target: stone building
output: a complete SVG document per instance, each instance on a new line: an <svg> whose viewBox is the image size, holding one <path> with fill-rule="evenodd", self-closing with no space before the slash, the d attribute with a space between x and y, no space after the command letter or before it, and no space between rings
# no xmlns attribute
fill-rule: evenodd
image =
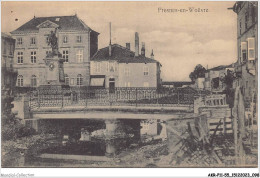
<svg viewBox="0 0 260 178"><path fill-rule="evenodd" d="M65 61L64 63L65 83L71 86L88 86L90 79L90 57L94 55L98 48L98 37L99 33L93 30L89 27L80 19L75 15L73 16L38 17L35 17L15 30L11 32L13 38L16 39L16 44L14 58L14 68L18 70L17 85L19 87L36 87L43 84L46 79L45 64L43 59L45 58L47 54L51 52L51 48L48 44L48 35L52 32L50 31L56 32L56 36L58 37L58 49Z"/></svg>
<svg viewBox="0 0 260 178"><path fill-rule="evenodd" d="M1 33L1 73L1 87L2 91L6 89L11 89L14 87L14 83L13 80L16 80L16 73L13 68L15 43L15 39L14 39L10 36L4 33Z"/></svg>
<svg viewBox="0 0 260 178"><path fill-rule="evenodd" d="M150 59L145 56L145 47L144 42L142 45L141 54L139 54L139 40L138 33L136 33L135 53L130 50L130 43L126 43L126 47L121 46L117 44L111 44L107 47L100 49L91 59L91 86L102 86L106 88L125 87L150 87L157 88L160 84L160 70L161 64L157 61L153 59L154 56L152 52Z"/></svg>
<svg viewBox="0 0 260 178"><path fill-rule="evenodd" d="M15 44L15 40L10 36L4 33L1 33L1 106L2 114L1 116L2 124L4 124L10 120L11 114L11 108L13 107L11 103L13 101L14 97L14 96L13 92L17 75L17 73L13 68L13 61Z"/></svg>
<svg viewBox="0 0 260 178"><path fill-rule="evenodd" d="M225 77L227 74L228 70L233 71L234 71L234 64L229 64L231 65L223 65L212 68L207 70L205 74L205 79L204 84L205 90L208 90L212 92L223 92L224 88L225 90L225 85L221 79Z"/></svg>
<svg viewBox="0 0 260 178"><path fill-rule="evenodd" d="M235 68L237 78L234 82L234 87L240 86L244 99L246 103L246 107L250 107L250 103L257 93L257 79L258 47L258 2L252 1L240 1L235 3L233 7L233 11L237 14L237 53L238 59Z"/></svg>

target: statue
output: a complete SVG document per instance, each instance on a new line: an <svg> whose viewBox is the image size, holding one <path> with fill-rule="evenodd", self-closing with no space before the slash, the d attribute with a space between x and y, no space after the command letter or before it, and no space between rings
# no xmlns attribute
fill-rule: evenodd
<svg viewBox="0 0 260 178"><path fill-rule="evenodd" d="M58 48L58 39L56 35L57 31L57 28L55 28L55 31L51 31L51 32L48 36L48 45L50 45L52 49L52 52L47 54L45 59L44 59L46 66L46 76L47 74L46 80L46 82L49 86L49 84L54 85L63 85L63 84L65 80L64 73L64 69L63 64L64 60L62 57L61 53L59 53Z"/></svg>
<svg viewBox="0 0 260 178"><path fill-rule="evenodd" d="M57 28L55 28L55 32L51 31L51 34L48 35L48 45L50 45L52 49L52 53L55 55L58 55L58 39L56 35Z"/></svg>

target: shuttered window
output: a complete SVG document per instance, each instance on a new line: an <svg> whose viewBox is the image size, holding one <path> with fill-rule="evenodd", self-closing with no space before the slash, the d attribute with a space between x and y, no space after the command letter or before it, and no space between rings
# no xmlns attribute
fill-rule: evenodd
<svg viewBox="0 0 260 178"><path fill-rule="evenodd" d="M241 60L242 62L247 60L247 42L241 42Z"/></svg>
<svg viewBox="0 0 260 178"><path fill-rule="evenodd" d="M248 60L255 60L255 39L253 38L248 38Z"/></svg>

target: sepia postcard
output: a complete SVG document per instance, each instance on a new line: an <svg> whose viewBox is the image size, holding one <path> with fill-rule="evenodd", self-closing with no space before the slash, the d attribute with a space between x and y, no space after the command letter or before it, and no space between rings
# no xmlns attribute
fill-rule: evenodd
<svg viewBox="0 0 260 178"><path fill-rule="evenodd" d="M95 2L49 1L1 1L1 164L1 168L258 168L258 162L258 1L172 1L168 2L158 1L114 1ZM242 177L259 177L259 172L245 173ZM204 177L228 176L228 174L219 175L214 171ZM234 177L239 176L238 170L229 176ZM4 173L0 176L11 176ZM32 178L36 175L25 175Z"/></svg>

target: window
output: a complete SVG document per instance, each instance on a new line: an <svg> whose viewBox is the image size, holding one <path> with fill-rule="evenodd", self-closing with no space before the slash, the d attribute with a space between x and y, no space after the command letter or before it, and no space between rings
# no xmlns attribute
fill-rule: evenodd
<svg viewBox="0 0 260 178"><path fill-rule="evenodd" d="M245 16L245 28L247 31L248 25L248 13L246 11Z"/></svg>
<svg viewBox="0 0 260 178"><path fill-rule="evenodd" d="M130 75L130 71L128 67L126 67L124 71L125 75L128 76Z"/></svg>
<svg viewBox="0 0 260 178"><path fill-rule="evenodd" d="M23 52L18 52L17 55L17 63L19 64L23 64Z"/></svg>
<svg viewBox="0 0 260 178"><path fill-rule="evenodd" d="M46 38L46 42L48 45L49 41L49 36L47 36Z"/></svg>
<svg viewBox="0 0 260 178"><path fill-rule="evenodd" d="M106 69L108 73L109 71L109 62L106 63Z"/></svg>
<svg viewBox="0 0 260 178"><path fill-rule="evenodd" d="M142 125L142 129L146 131L150 130L149 129L149 125L150 126L149 122L143 122Z"/></svg>
<svg viewBox="0 0 260 178"><path fill-rule="evenodd" d="M74 84L74 78L70 78L70 85L73 86Z"/></svg>
<svg viewBox="0 0 260 178"><path fill-rule="evenodd" d="M248 38L248 60L255 60L255 39L253 38Z"/></svg>
<svg viewBox="0 0 260 178"><path fill-rule="evenodd" d="M70 82L69 78L67 74L65 74L65 85L69 85L70 83Z"/></svg>
<svg viewBox="0 0 260 178"><path fill-rule="evenodd" d="M17 45L22 45L23 43L23 41L21 37L20 37L18 38L17 39Z"/></svg>
<svg viewBox="0 0 260 178"><path fill-rule="evenodd" d="M35 75L32 75L31 80L31 85L32 87L36 87L37 85L37 79Z"/></svg>
<svg viewBox="0 0 260 178"><path fill-rule="evenodd" d="M125 82L125 87L131 87L131 83L129 82Z"/></svg>
<svg viewBox="0 0 260 178"><path fill-rule="evenodd" d="M53 52L51 51L46 51L46 56L47 56Z"/></svg>
<svg viewBox="0 0 260 178"><path fill-rule="evenodd" d="M10 52L9 50L9 55L13 55L13 46L14 45L10 44L9 48Z"/></svg>
<svg viewBox="0 0 260 178"><path fill-rule="evenodd" d="M149 75L149 69L146 65L144 68L144 74L145 76Z"/></svg>
<svg viewBox="0 0 260 178"><path fill-rule="evenodd" d="M149 87L149 82L144 82L143 85L145 87Z"/></svg>
<svg viewBox="0 0 260 178"><path fill-rule="evenodd" d="M20 75L17 77L17 86L22 87L23 85L23 77L24 76Z"/></svg>
<svg viewBox="0 0 260 178"><path fill-rule="evenodd" d="M3 54L6 54L6 42L4 40L4 46L3 44L4 47Z"/></svg>
<svg viewBox="0 0 260 178"><path fill-rule="evenodd" d="M256 12L254 6L253 4L252 8L251 12L252 12L251 18L252 16L252 22L255 23L256 21L257 16L255 12Z"/></svg>
<svg viewBox="0 0 260 178"><path fill-rule="evenodd" d="M30 42L31 45L35 45L36 43L36 38L35 37L31 37Z"/></svg>
<svg viewBox="0 0 260 178"><path fill-rule="evenodd" d="M82 40L81 36L77 36L76 38L77 38L76 42L77 40L77 43L81 43L82 41Z"/></svg>
<svg viewBox="0 0 260 178"><path fill-rule="evenodd" d="M67 36L63 36L63 43L68 43L68 37Z"/></svg>
<svg viewBox="0 0 260 178"><path fill-rule="evenodd" d="M109 63L110 67L110 72L114 72L115 70L115 63L113 62L111 62Z"/></svg>
<svg viewBox="0 0 260 178"><path fill-rule="evenodd" d="M65 61L63 62L68 62L69 55L69 51L67 50L63 50L62 56Z"/></svg>
<svg viewBox="0 0 260 178"><path fill-rule="evenodd" d="M82 63L83 61L83 49L79 49L76 54L76 56L78 63Z"/></svg>
<svg viewBox="0 0 260 178"><path fill-rule="evenodd" d="M247 59L247 42L241 42L241 62L248 60Z"/></svg>
<svg viewBox="0 0 260 178"><path fill-rule="evenodd" d="M31 63L36 63L36 51L31 51Z"/></svg>
<svg viewBox="0 0 260 178"><path fill-rule="evenodd" d="M131 87L131 83L129 81L128 83L128 87Z"/></svg>
<svg viewBox="0 0 260 178"><path fill-rule="evenodd" d="M241 36L242 32L242 23L240 19L239 26L239 33Z"/></svg>
<svg viewBox="0 0 260 178"><path fill-rule="evenodd" d="M82 86L83 82L83 78L81 74L78 74L77 77L77 84L78 86Z"/></svg>
<svg viewBox="0 0 260 178"><path fill-rule="evenodd" d="M100 62L96 62L94 63L95 67L94 65L95 71L96 73L100 73L101 71L101 63Z"/></svg>

